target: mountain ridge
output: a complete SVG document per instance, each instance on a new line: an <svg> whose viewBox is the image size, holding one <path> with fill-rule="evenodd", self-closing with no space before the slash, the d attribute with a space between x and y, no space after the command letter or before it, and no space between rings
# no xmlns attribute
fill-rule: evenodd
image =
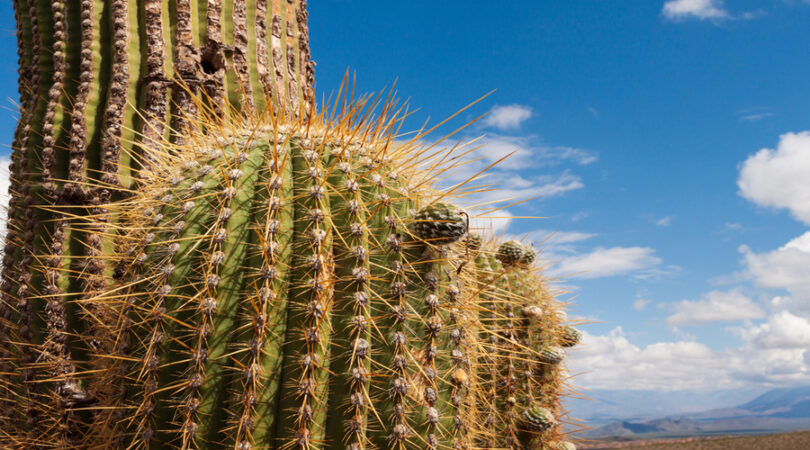
<svg viewBox="0 0 810 450"><path fill-rule="evenodd" d="M674 436L710 434L726 432L731 433L763 433L775 431L786 431L810 428L810 385L788 388L776 388L763 393L751 400L732 407L718 408L692 413L680 413L652 419L636 421L630 420L618 420L581 433L583 437L592 438L623 437Z"/></svg>

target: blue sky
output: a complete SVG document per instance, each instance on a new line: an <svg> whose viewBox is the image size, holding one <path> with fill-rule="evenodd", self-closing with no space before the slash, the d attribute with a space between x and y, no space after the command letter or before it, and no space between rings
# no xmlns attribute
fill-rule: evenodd
<svg viewBox="0 0 810 450"><path fill-rule="evenodd" d="M741 171L749 157L764 148L776 149L785 133L810 130L810 28L810 4L797 1L626 0L621 2L581 0L574 2L529 1L489 2L384 2L350 1L311 2L310 28L320 90L333 91L347 67L356 72L359 91L375 91L397 80L398 93L420 109L413 126L428 116L440 120L493 88L497 91L455 124L491 109L490 117L470 132L469 137L485 136L484 157L519 149L518 160L492 176L505 189L530 196L555 193L508 210L515 215L541 215L547 220L511 220L507 233L541 238L556 230L558 242L545 246L545 255L558 263L556 273L589 269L588 273L563 279L574 295L572 314L601 322L587 326L586 348L572 352L571 372L593 371L574 380L587 388L687 389L786 385L810 380L810 307L810 283L809 248L778 250L807 231L808 217L797 219L807 207L801 191L810 192L810 178L781 173L779 161L810 170L810 144L798 142L798 157L786 150L751 166L749 179L760 183L746 196L740 194ZM770 269L791 275L770 281Z"/></svg>
<svg viewBox="0 0 810 450"><path fill-rule="evenodd" d="M497 91L444 128L448 130L489 110L490 114L467 133L468 138L483 136L481 155L487 161L516 149L519 153L489 177L511 195L539 198L508 210L511 215L545 216L545 220L510 220L504 231L539 241L557 232L543 252L554 275L569 275L559 282L571 290L571 316L599 322L586 326L585 346L571 353L571 368L577 385L588 388L679 389L782 386L810 380L810 245L810 176L810 137L800 134L810 128L810 2L779 0L652 0L504 1L441 1L384 2L337 0L310 2L311 43L319 92L335 91L347 67L356 73L359 92L377 91L397 81L398 94L420 109L411 122L414 128L429 116L435 123L489 91ZM10 1L0 5L0 74L0 98L16 99L16 54ZM10 144L15 115L12 110L0 124L0 141Z"/></svg>

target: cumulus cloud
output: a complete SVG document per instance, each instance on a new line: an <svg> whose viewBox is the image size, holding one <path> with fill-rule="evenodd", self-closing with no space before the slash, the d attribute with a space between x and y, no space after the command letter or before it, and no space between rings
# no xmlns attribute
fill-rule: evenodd
<svg viewBox="0 0 810 450"><path fill-rule="evenodd" d="M521 124L532 116L532 109L528 106L516 104L511 105L495 106L483 120L485 126L497 128L503 130L515 129L519 128Z"/></svg>
<svg viewBox="0 0 810 450"><path fill-rule="evenodd" d="M690 18L694 18L702 20L711 19L717 20L729 17L729 13L724 8L721 1L717 0L669 0L664 4L662 13L667 19L676 21Z"/></svg>
<svg viewBox="0 0 810 450"><path fill-rule="evenodd" d="M554 273L572 278L579 278L588 279L624 275L636 272L640 272L658 266L662 262L660 258L654 255L654 250L647 247L620 247L604 248L600 247L589 253L580 254L562 259L553 270Z"/></svg>
<svg viewBox="0 0 810 450"><path fill-rule="evenodd" d="M714 350L702 343L690 341L659 342L643 346L632 343L621 327L617 327L605 335L599 335L583 332L582 345L570 352L569 368L579 386L589 389L627 389L671 391L685 389L696 389L724 387L735 388L757 383L783 386L790 383L804 383L810 375L810 366L805 355L805 348L762 348L752 343L747 343L737 348Z"/></svg>
<svg viewBox="0 0 810 450"><path fill-rule="evenodd" d="M795 295L810 296L810 232L806 232L777 249L769 252L759 253L754 252L746 246L740 247L740 251L743 255L748 274L758 286L775 289L785 289Z"/></svg>
<svg viewBox="0 0 810 450"><path fill-rule="evenodd" d="M683 300L669 306L674 312L665 321L670 325L676 326L685 325L704 324L712 322L733 322L743 320L756 319L764 317L765 313L760 306L737 290L727 291L712 291L706 294L699 300Z"/></svg>
<svg viewBox="0 0 810 450"><path fill-rule="evenodd" d="M776 149L763 149L748 158L742 165L737 183L742 196L760 206L788 210L795 217L806 224L810 224L810 179L807 175L810 171L810 132L806 131L799 133L789 133L782 135Z"/></svg>
<svg viewBox="0 0 810 450"><path fill-rule="evenodd" d="M617 327L605 335L595 335L583 331L582 344L570 352L569 371L576 376L577 384L588 389L641 389L672 390L691 388L699 386L714 385L715 378L723 372L722 362L715 359L714 352L703 344L685 341L656 343L643 347L631 343L622 327Z"/></svg>
<svg viewBox="0 0 810 450"><path fill-rule="evenodd" d="M734 330L745 340L760 349L805 349L810 348L810 322L805 318L795 315L788 311L781 311L768 318L767 322L747 328L739 328Z"/></svg>

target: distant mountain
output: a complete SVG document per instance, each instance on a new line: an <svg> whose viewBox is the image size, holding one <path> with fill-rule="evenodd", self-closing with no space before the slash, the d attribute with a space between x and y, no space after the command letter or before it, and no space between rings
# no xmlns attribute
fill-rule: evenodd
<svg viewBox="0 0 810 450"><path fill-rule="evenodd" d="M781 388L768 391L747 402L735 407L714 409L690 414L678 414L652 420L632 421L627 420L615 421L594 429L581 433L586 438L667 436L687 436L722 433L758 433L804 429L810 428L810 386L790 388Z"/></svg>
<svg viewBox="0 0 810 450"><path fill-rule="evenodd" d="M771 390L742 405L738 406L739 409L747 410L753 412L757 412L766 413L771 410L782 408L806 400L810 400L810 386L793 388L779 388Z"/></svg>
<svg viewBox="0 0 810 450"><path fill-rule="evenodd" d="M617 421L635 422L670 416L689 414L726 407L743 403L768 391L760 388L754 389L714 390L688 390L665 392L642 390L591 390L583 393L586 398L567 398L565 405L571 416L584 421L591 426L595 426Z"/></svg>

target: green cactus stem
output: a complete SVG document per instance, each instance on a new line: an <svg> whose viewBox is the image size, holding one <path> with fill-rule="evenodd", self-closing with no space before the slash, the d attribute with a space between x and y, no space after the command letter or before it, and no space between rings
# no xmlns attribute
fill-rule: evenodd
<svg viewBox="0 0 810 450"><path fill-rule="evenodd" d="M104 335L106 329L80 317L110 314L108 306L87 302L108 289L114 265L103 257L112 244L111 236L121 224L101 206L138 188L141 167L152 162L140 151L133 151L132 142L153 148L165 139L182 142L188 122L200 109L211 108L221 115L256 115L268 105L286 108L293 115L306 115L313 100L314 63L310 62L306 0L157 1L97 0L13 0L18 45L20 117L12 146L7 230L0 286L0 410L0 429L27 426L31 442L38 442L45 430L59 430L48 443L69 447L82 441L77 422L87 399L84 383L70 374L96 370L84 347L75 336ZM73 220L74 215L99 218L94 222ZM26 399L26 407L11 408L21 397ZM202 103L197 93L205 93L209 99Z"/></svg>
<svg viewBox="0 0 810 450"><path fill-rule="evenodd" d="M535 250L517 241L503 243L468 232L469 217L433 185L457 161L451 149L444 155L420 147L420 136L400 141L401 111L393 101L380 105L340 98L341 113L314 105L305 0L155 1L14 1L19 44L21 111L12 158L12 187L0 293L0 446L12 448L162 448L427 449L522 448L529 442L549 446L565 434L560 398L566 391L563 362L549 363L548 354L571 341L561 309L535 261Z"/></svg>

